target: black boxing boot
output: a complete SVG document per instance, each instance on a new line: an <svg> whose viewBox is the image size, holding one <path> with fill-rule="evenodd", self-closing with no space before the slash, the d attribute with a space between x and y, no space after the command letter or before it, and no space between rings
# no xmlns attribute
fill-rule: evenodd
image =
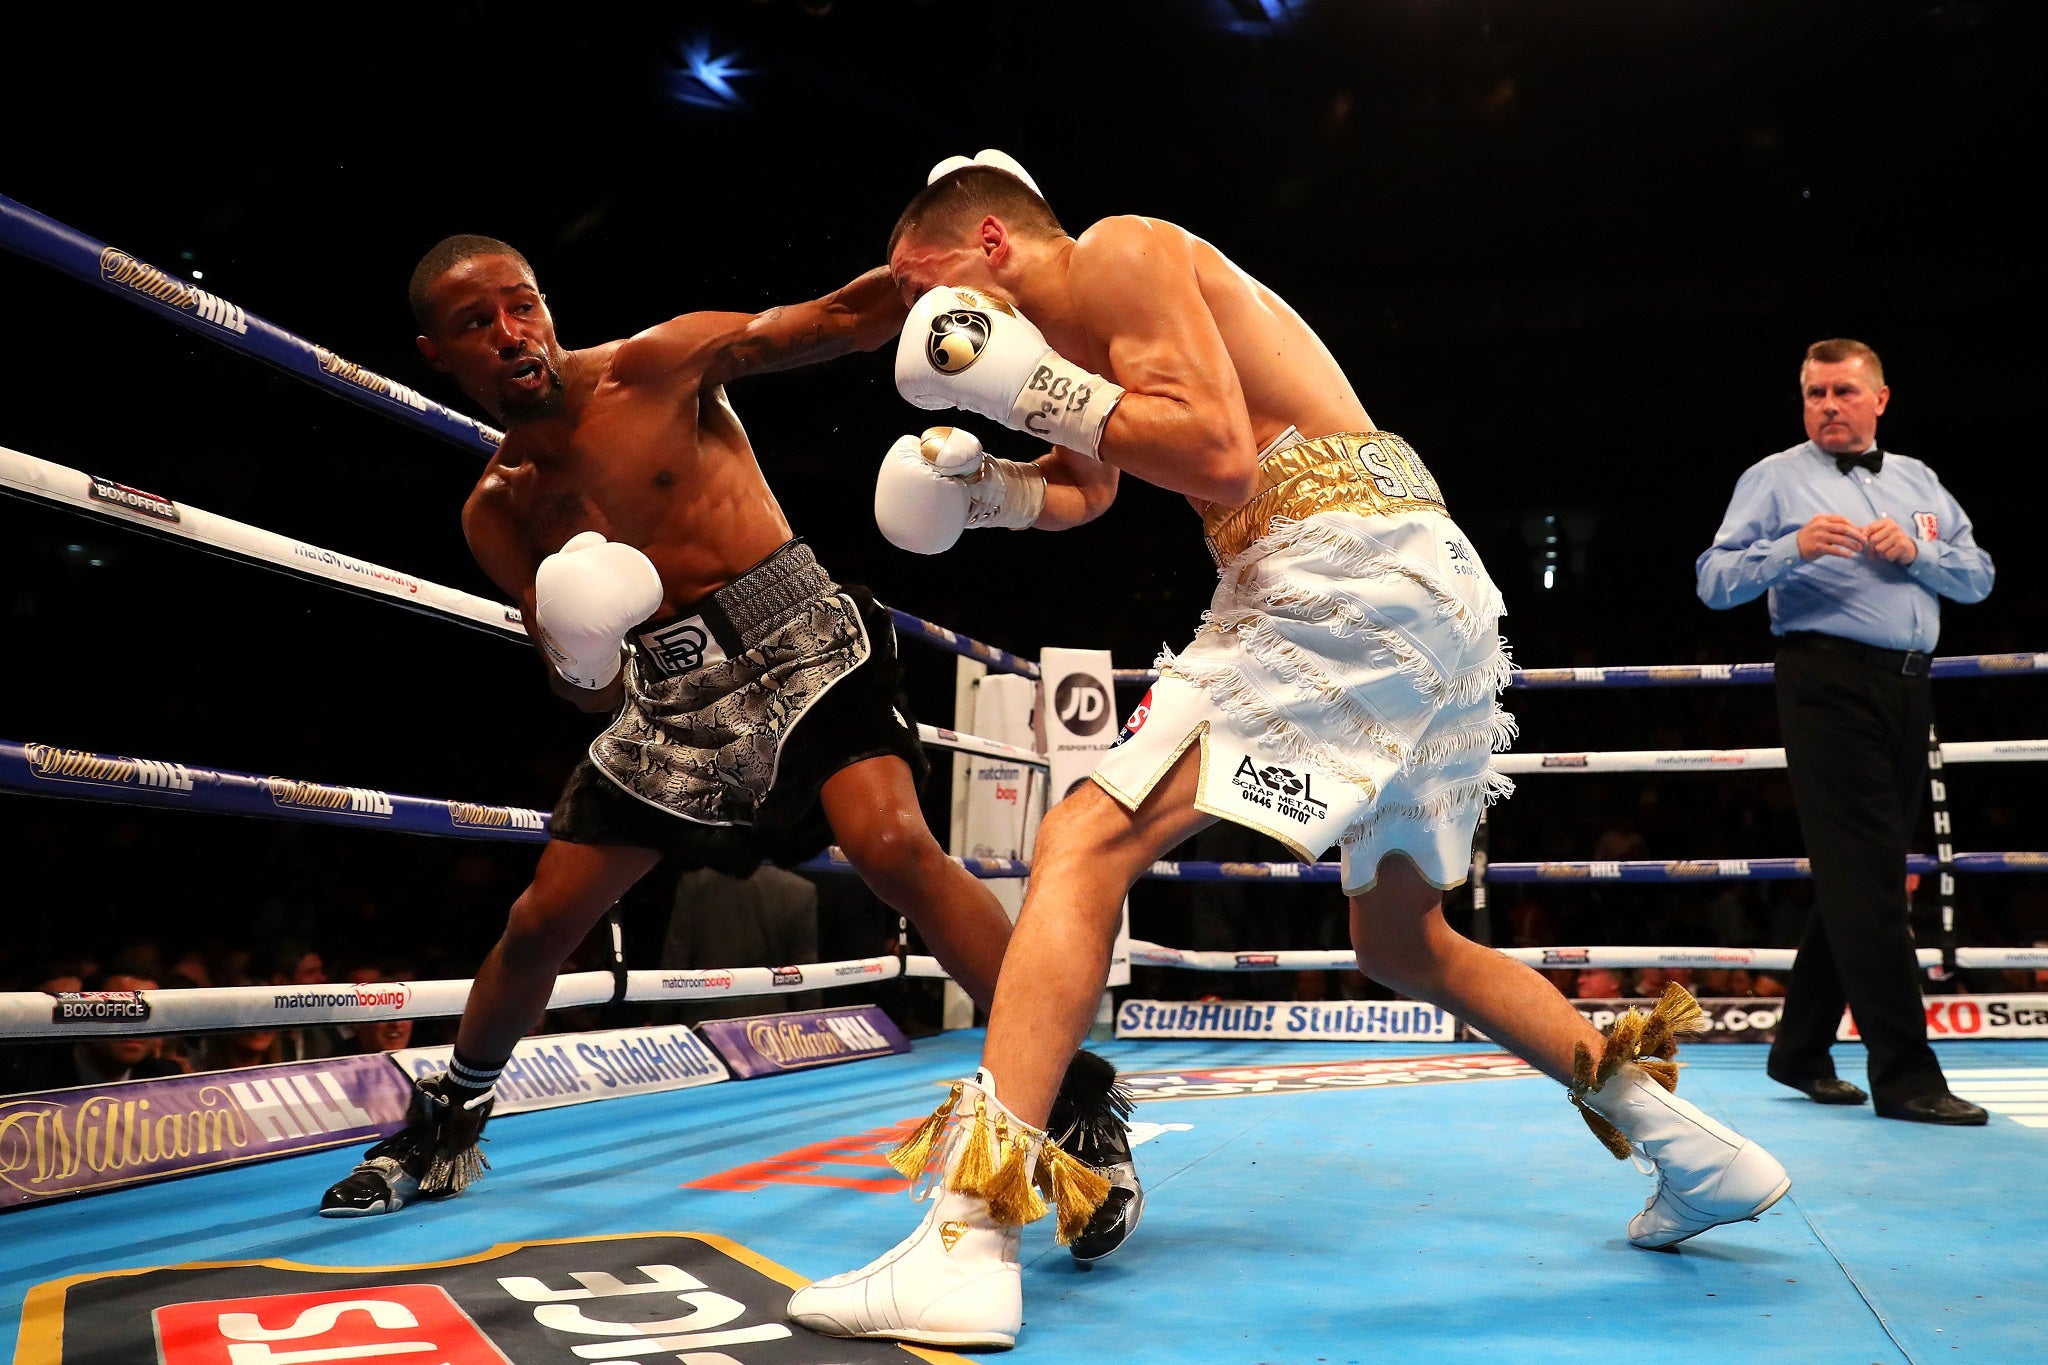
<svg viewBox="0 0 2048 1365"><path fill-rule="evenodd" d="M403 1129L371 1147L351 1174L324 1192L319 1211L322 1217L359 1217L393 1213L412 1201L453 1197L476 1181L488 1165L479 1148L482 1132L494 1106L494 1089L476 1091L458 1087L444 1077L415 1083Z"/></svg>
<svg viewBox="0 0 2048 1365"><path fill-rule="evenodd" d="M1136 1230L1145 1199L1133 1160L1127 1120L1134 1106L1128 1091L1118 1083L1113 1063L1084 1049L1076 1053L1065 1074L1047 1120L1047 1132L1065 1151L1110 1179L1111 1189L1082 1232L1068 1248L1083 1269L1114 1252Z"/></svg>

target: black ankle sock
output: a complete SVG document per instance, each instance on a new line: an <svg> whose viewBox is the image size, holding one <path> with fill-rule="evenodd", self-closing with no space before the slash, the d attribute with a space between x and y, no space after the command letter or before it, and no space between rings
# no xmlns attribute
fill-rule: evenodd
<svg viewBox="0 0 2048 1365"><path fill-rule="evenodd" d="M466 1100L492 1089L509 1059L502 1059L494 1063L480 1063L466 1056L459 1048L453 1051L446 1082L452 1097Z"/></svg>

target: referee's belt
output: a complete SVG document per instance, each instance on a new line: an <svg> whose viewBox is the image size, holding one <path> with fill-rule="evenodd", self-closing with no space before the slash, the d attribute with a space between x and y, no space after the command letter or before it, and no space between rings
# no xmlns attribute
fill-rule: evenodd
<svg viewBox="0 0 2048 1365"><path fill-rule="evenodd" d="M1787 632L1781 637L1786 643L1855 657L1898 676L1919 677L1927 675L1931 656L1924 651L1888 649L1825 633L1809 631Z"/></svg>
<svg viewBox="0 0 2048 1365"><path fill-rule="evenodd" d="M1407 442L1391 433L1372 431L1303 438L1292 426L1261 451L1255 495L1238 506L1198 503L1208 547L1221 569L1267 534L1277 520L1302 520L1320 512L1344 510L1369 515L1394 515L1413 511L1445 512L1444 501L1437 482Z"/></svg>

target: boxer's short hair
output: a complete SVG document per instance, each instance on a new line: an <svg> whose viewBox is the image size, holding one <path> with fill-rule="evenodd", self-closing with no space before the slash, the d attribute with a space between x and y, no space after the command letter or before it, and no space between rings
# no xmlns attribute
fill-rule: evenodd
<svg viewBox="0 0 2048 1365"><path fill-rule="evenodd" d="M515 259L532 275L532 267L522 253L502 240L478 234L457 234L446 237L429 249L416 266L411 276L408 289L408 300L416 322L422 331L431 331L431 300L429 292L434 281L456 264L474 257L486 255L506 255Z"/></svg>
<svg viewBox="0 0 2048 1365"><path fill-rule="evenodd" d="M1864 342L1848 338L1831 338L1814 342L1807 348L1801 367L1801 384L1803 388L1806 365L1813 363L1837 364L1859 358L1863 361L1875 387L1884 387L1882 363L1876 351Z"/></svg>
<svg viewBox="0 0 2048 1365"><path fill-rule="evenodd" d="M931 184L910 201L890 234L886 255L891 256L903 238L912 232L923 238L946 239L963 237L986 216L995 215L1013 228L1060 234L1065 231L1045 200L1013 174L987 166L969 165L955 170Z"/></svg>

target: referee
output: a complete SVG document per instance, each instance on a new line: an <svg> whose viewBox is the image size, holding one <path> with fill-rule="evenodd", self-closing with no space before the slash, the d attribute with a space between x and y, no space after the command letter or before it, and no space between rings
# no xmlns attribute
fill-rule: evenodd
<svg viewBox="0 0 2048 1365"><path fill-rule="evenodd" d="M1773 633L1781 637L1774 673L1781 730L1815 891L1813 911L1800 942L1767 1074L1823 1104L1860 1104L1865 1092L1836 1076L1830 1050L1846 1002L1867 1047L1869 1080L1879 1116L1926 1123L1981 1126L1986 1111L1951 1094L1927 1037L1905 886L1905 860L1926 784L1931 702L1927 662L1938 637L1940 597L1973 604L1990 593L1992 558L1974 543L1968 517L1925 463L1880 449L1875 430L1890 397L1878 355L1859 340L1831 339L1810 345L1800 371L1807 441L1753 464L1741 477L1713 544L1696 561L1698 597L1710 608L1726 610L1767 593Z"/></svg>

